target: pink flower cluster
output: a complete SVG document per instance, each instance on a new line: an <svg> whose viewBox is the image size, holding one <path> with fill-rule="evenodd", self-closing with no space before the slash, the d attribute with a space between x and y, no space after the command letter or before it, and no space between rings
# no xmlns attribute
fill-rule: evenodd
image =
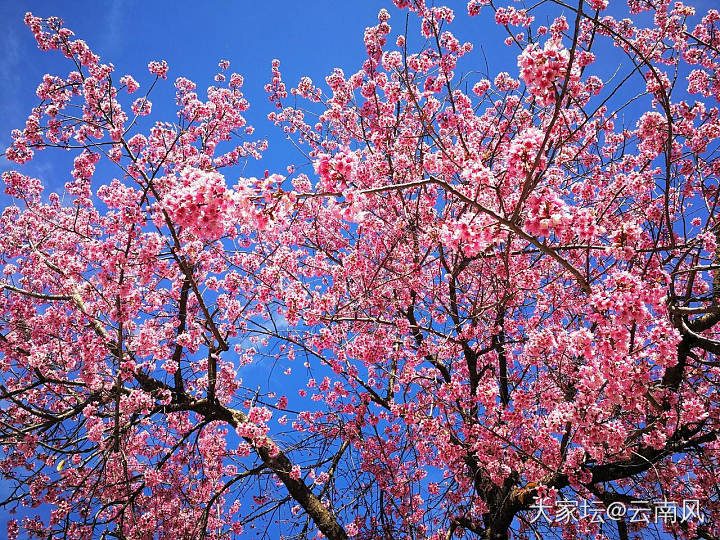
<svg viewBox="0 0 720 540"><path fill-rule="evenodd" d="M320 176L323 188L332 191L345 189L352 180L354 171L358 163L358 156L354 153L347 150L334 155L324 154L320 154L314 164L315 173Z"/></svg>
<svg viewBox="0 0 720 540"><path fill-rule="evenodd" d="M534 17L528 14L527 9L521 9L519 10L512 6L507 8L501 7L496 10L495 17L495 23L506 26L509 25L523 27L527 27L534 21Z"/></svg>
<svg viewBox="0 0 720 540"><path fill-rule="evenodd" d="M665 118L661 113L654 111L649 111L644 114L637 123L637 133L640 140L639 149L653 156L661 153L667 141L667 123Z"/></svg>
<svg viewBox="0 0 720 540"><path fill-rule="evenodd" d="M225 220L229 211L233 205L232 192L227 189L224 177L216 172L197 169L185 169L181 173L176 185L164 199L162 205L173 221L182 227L189 229L200 238L206 239L217 238L223 234L225 229Z"/></svg>
<svg viewBox="0 0 720 540"><path fill-rule="evenodd" d="M280 61L275 58L272 62L272 78L270 83L265 86L265 91L269 94L268 97L269 101L274 102L277 109L282 109L282 100L287 98L288 94L285 83L282 80L280 69Z"/></svg>
<svg viewBox="0 0 720 540"><path fill-rule="evenodd" d="M518 89L520 85L519 81L511 77L509 73L505 72L500 72L494 79L493 83L496 88L501 91L506 92Z"/></svg>
<svg viewBox="0 0 720 540"><path fill-rule="evenodd" d="M520 70L520 77L526 84L529 92L536 97L537 102L544 106L554 102L556 93L555 82L565 75L569 56L568 50L564 48L557 42L550 39L542 50L537 44L529 44L518 57L518 66Z"/></svg>
<svg viewBox="0 0 720 540"><path fill-rule="evenodd" d="M472 89L473 93L480 97L484 95L490 88L491 84L489 80L483 79L474 85Z"/></svg>
<svg viewBox="0 0 720 540"><path fill-rule="evenodd" d="M40 196L43 190L42 182L36 178L32 178L15 171L7 171L2 173L2 179L6 186L5 193L11 197L34 199Z"/></svg>
<svg viewBox="0 0 720 540"><path fill-rule="evenodd" d="M138 116L146 116L150 114L152 110L152 103L146 98L139 98L132 103L131 109L134 114Z"/></svg>
<svg viewBox="0 0 720 540"><path fill-rule="evenodd" d="M559 232L570 224L571 220L567 206L564 201L551 192L547 192L540 196L531 197L528 203L529 212L525 225L527 231L536 236L547 236L553 231Z"/></svg>
<svg viewBox="0 0 720 540"><path fill-rule="evenodd" d="M386 21L390 18L386 11L380 17L380 22L378 25L366 28L364 38L367 55L375 61L379 62L384 45L385 46L387 38L386 37L390 31L390 26ZM386 14L388 18L384 18Z"/></svg>
<svg viewBox="0 0 720 540"><path fill-rule="evenodd" d="M479 15L481 8L489 4L489 0L469 0L467 4L467 11L469 16L475 16Z"/></svg>
<svg viewBox="0 0 720 540"><path fill-rule="evenodd" d="M120 78L120 84L125 85L128 93L131 94L138 90L140 85L131 75L126 75Z"/></svg>
<svg viewBox="0 0 720 540"><path fill-rule="evenodd" d="M440 229L439 236L444 245L457 249L461 248L463 253L470 258L484 251L489 247L504 240L507 235L487 214L466 214L450 225L443 225Z"/></svg>
<svg viewBox="0 0 720 540"><path fill-rule="evenodd" d="M168 67L167 61L163 60L159 62L157 61L153 61L148 64L148 69L150 73L155 75L163 79L167 79Z"/></svg>
<svg viewBox="0 0 720 540"><path fill-rule="evenodd" d="M515 178L522 178L534 167L537 160L537 169L542 170L545 166L548 159L544 156L537 156L545 136L538 128L528 128L516 136L511 143L507 153L506 161L507 171L508 175Z"/></svg>

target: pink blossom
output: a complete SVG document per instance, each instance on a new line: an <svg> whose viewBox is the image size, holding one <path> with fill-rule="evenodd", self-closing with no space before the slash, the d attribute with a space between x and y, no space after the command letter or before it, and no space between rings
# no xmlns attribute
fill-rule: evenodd
<svg viewBox="0 0 720 540"><path fill-rule="evenodd" d="M148 64L148 69L150 73L155 75L163 79L167 79L168 66L165 60L160 61L153 61Z"/></svg>

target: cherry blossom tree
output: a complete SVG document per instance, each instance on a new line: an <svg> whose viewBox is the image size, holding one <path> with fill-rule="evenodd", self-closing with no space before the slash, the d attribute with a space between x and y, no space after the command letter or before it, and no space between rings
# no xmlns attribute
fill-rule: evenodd
<svg viewBox="0 0 720 540"><path fill-rule="evenodd" d="M539 2L530 8L471 0L466 9L480 27L491 19L507 32L506 46L517 49L517 65L495 75L463 63L473 47L450 32L454 11L418 0L393 0L401 22L393 32L386 9L365 33L366 61L348 77L337 68L320 87L306 77L288 90L276 60L266 89L274 111L268 116L296 145L305 166L274 163L262 179L242 177L236 165L262 156L266 143L251 140L241 78L222 60L215 84L202 93L186 78L176 78L177 116L174 122L152 121L152 88L167 84L168 64L153 61L144 77L119 76L56 18L25 17L40 48L64 57L66 76L46 75L37 89L39 101L5 155L20 165L56 148L72 151L75 162L63 193L45 193L42 182L15 170L1 175L11 202L0 216L0 471L9 489L3 508L37 507L8 525L8 538L230 538L239 536L357 538L645 538L668 533L680 538L720 538L720 334L719 108L720 14L665 0ZM578 500L607 509L619 503L644 510L655 501L698 501L692 512L659 522L627 513L596 519L579 516ZM244 385L239 373L266 373L266 387Z"/></svg>

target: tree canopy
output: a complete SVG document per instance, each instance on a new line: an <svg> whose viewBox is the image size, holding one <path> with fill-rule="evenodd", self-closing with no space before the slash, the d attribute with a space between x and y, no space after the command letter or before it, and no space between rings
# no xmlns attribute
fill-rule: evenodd
<svg viewBox="0 0 720 540"><path fill-rule="evenodd" d="M504 46L517 49L517 64L498 74L464 62L473 47L451 33L454 10L419 0L393 0L403 14L392 29L385 8L365 34L366 59L354 74L337 69L319 86L307 77L288 88L276 60L266 90L273 109L267 118L285 132L306 165L270 164L263 178L243 177L238 166L266 150L244 118L243 78L221 60L214 84L202 92L187 78L175 79L177 118L172 122L153 120L152 90L167 83L168 63L151 61L144 76L118 75L56 18L25 17L39 47L57 57L65 75L45 75L37 90L38 103L5 155L20 165L61 148L73 153L74 165L63 193L46 193L42 181L15 170L1 174L10 202L0 217L0 473L9 490L3 508L38 507L37 516L9 521L8 538L230 538L242 536L356 538L644 538L667 533L684 538L720 538L720 399L720 223L718 219L720 14L665 0L542 2L526 6L471 0L462 16L475 16L480 39L483 25L497 24L508 32ZM264 387L244 386L240 372L268 373ZM676 508L658 519L657 502Z"/></svg>

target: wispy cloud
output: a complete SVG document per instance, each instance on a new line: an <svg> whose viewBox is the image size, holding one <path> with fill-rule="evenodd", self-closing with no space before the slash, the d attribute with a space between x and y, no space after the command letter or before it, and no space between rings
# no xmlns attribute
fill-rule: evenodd
<svg viewBox="0 0 720 540"><path fill-rule="evenodd" d="M20 80L20 70L18 69L21 61L21 47L15 29L11 28L7 28L0 36L0 43L3 53L0 57L0 87L3 93L14 91L15 83Z"/></svg>
<svg viewBox="0 0 720 540"><path fill-rule="evenodd" d="M122 43L122 32L125 12L128 6L126 0L112 0L109 4L106 14L106 19L107 29L104 38L104 47L108 54L118 53Z"/></svg>
<svg viewBox="0 0 720 540"><path fill-rule="evenodd" d="M9 133L12 128L17 126L13 125L19 117L18 111L24 109L19 91L22 69L21 63L22 59L21 46L15 29L7 26L0 35L0 49L3 53L0 57L0 170L5 171L14 165L5 158L4 153L10 142Z"/></svg>

